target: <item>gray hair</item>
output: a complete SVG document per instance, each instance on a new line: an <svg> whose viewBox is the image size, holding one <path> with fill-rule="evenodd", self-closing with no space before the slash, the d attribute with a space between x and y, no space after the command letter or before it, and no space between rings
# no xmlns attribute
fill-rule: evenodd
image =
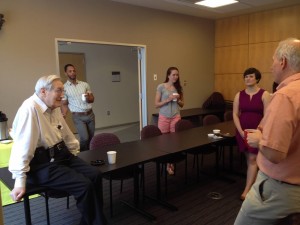
<svg viewBox="0 0 300 225"><path fill-rule="evenodd" d="M290 66L290 68L296 72L300 72L300 40L296 38L288 38L288 39L281 41L278 46L275 52L275 57L276 55L277 59L286 58L289 66Z"/></svg>
<svg viewBox="0 0 300 225"><path fill-rule="evenodd" d="M49 76L44 76L40 78L39 79L36 84L35 87L35 93L38 95L41 89L51 90L52 86L54 80L60 80L60 77L56 75L47 75Z"/></svg>

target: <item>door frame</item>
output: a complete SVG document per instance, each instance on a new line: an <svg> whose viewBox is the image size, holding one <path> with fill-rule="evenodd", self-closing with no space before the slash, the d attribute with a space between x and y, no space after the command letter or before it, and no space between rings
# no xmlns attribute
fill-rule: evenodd
<svg viewBox="0 0 300 225"><path fill-rule="evenodd" d="M137 61L138 71L138 75L139 97L139 108L140 130L145 126L148 124L147 106L146 89L146 45L137 44L121 43L110 42L94 41L89 40L71 39L59 38L55 38L55 42L56 62L56 70L58 75L59 73L59 58L58 43L60 42L64 42L69 43L67 42L90 44L111 45L115 46L119 46L134 47L138 49L138 57Z"/></svg>

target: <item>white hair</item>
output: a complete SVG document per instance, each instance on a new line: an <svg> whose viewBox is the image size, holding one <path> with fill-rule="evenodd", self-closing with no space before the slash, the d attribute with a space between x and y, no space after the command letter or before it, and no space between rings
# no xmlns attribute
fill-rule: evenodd
<svg viewBox="0 0 300 225"><path fill-rule="evenodd" d="M39 94L40 90L43 88L47 90L51 90L52 86L54 80L60 80L60 77L56 75L46 75L48 76L44 76L40 78L39 79L37 82L35 86L35 93L38 94Z"/></svg>
<svg viewBox="0 0 300 225"><path fill-rule="evenodd" d="M290 68L296 72L300 72L300 40L296 38L288 38L288 39L281 41L278 46L275 52L275 57L276 55L277 59L286 58L289 66L290 66Z"/></svg>

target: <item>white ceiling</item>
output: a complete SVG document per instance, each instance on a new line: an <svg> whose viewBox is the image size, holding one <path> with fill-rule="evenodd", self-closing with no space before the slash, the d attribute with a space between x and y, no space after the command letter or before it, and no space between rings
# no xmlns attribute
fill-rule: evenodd
<svg viewBox="0 0 300 225"><path fill-rule="evenodd" d="M256 12L266 10L289 6L293 5L300 4L300 0L239 0L239 3L237 3L227 6L212 9L202 6L196 5L193 3L198 1L196 0L111 0L111 1L128 4L160 10L173 12L188 15L205 18L212 19L216 19Z"/></svg>

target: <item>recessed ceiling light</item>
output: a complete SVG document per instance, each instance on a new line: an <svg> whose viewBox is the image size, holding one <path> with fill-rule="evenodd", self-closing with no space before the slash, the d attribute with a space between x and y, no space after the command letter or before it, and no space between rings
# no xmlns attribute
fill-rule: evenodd
<svg viewBox="0 0 300 225"><path fill-rule="evenodd" d="M238 3L238 1L234 0L205 0L197 2L195 4L204 6L212 8L215 8L227 5L234 4L234 3Z"/></svg>

